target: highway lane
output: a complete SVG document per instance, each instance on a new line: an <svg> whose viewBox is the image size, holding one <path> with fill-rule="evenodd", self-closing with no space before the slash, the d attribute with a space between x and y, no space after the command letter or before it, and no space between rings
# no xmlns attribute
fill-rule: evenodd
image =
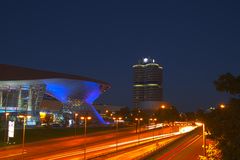
<svg viewBox="0 0 240 160"><path fill-rule="evenodd" d="M199 155L202 155L203 152L202 147L202 136L200 132L198 132L193 135L185 139L180 142L171 145L168 150L162 153L157 154L153 155L155 156L149 157L149 159L160 160L198 160Z"/></svg>
<svg viewBox="0 0 240 160"><path fill-rule="evenodd" d="M129 151L125 151L125 152L118 155L115 155L105 159L108 160L122 160L122 159L126 160L130 160L138 158L145 154L149 154L148 153L153 151L156 147L162 147L180 137L178 136L176 137L172 137L166 138L162 140L157 141L159 142L154 142L150 144L146 144L145 146L137 147L134 149L130 149Z"/></svg>
<svg viewBox="0 0 240 160"><path fill-rule="evenodd" d="M191 143L189 144L181 150L180 151L175 153L174 155L167 159L172 160L197 160L199 159L199 155L202 155L202 136L200 136Z"/></svg>
<svg viewBox="0 0 240 160"><path fill-rule="evenodd" d="M98 142L94 144L88 145L87 150L87 158L91 158L104 154L111 153L116 151L116 139L112 139L101 143ZM135 146L137 146L138 142L140 142L140 144L145 143L152 141L153 141L152 132L144 132L146 133L141 133L140 139L138 139L138 135L136 134L126 136L128 137L120 138L118 141L118 150L119 150ZM69 158L67 159L77 158L81 159L83 156L83 148L77 148L79 149L75 149L67 150L63 152L55 154L51 154L39 157L39 160L47 160L64 159ZM167 137L173 136L177 135L174 133L172 134L158 135L154 136L154 138L155 140L160 139ZM36 155L34 158L36 159Z"/></svg>
<svg viewBox="0 0 240 160"><path fill-rule="evenodd" d="M68 137L52 139L48 140L41 141L39 142L29 143L25 145L26 154L24 155L25 157L38 156L45 155L45 154L58 152L69 148L73 148L78 147L83 144L84 140L84 136L71 136L73 137ZM17 146L12 146L2 147L0 150L0 159L7 159L5 158L12 159L10 158L15 159L17 155L21 157L22 151L22 145L15 145ZM115 138L115 130L110 131L99 132L96 134L89 134L86 139L87 143L94 143L97 141L102 141ZM130 130L123 130L119 132L119 136L124 136L135 133L134 132L134 128Z"/></svg>
<svg viewBox="0 0 240 160"><path fill-rule="evenodd" d="M181 132L176 132L168 134L164 134L153 136L152 132L146 132L141 134L141 138L139 140L140 144L147 143L147 148L142 149L140 148L145 146L144 145L139 146L138 139L138 135L134 135L119 139L118 144L118 151L120 152L115 152L116 150L116 141L110 141L102 143L98 143L87 147L87 153L86 157L89 158L93 158L95 159L101 155L105 155L111 153L113 157L117 155L119 155L127 151L121 152L121 150L125 149L126 149L134 153L134 156L137 157L150 150L156 147L156 143L154 142L152 146L148 146L148 142L153 142L153 140L158 140L158 147L164 143L165 144L179 137L175 137L178 136L182 134ZM78 160L83 158L83 149L76 149L74 150L69 150L65 152L47 156L43 157L42 157L38 160L42 160L69 159L78 159ZM139 149L140 149L140 151L136 151L132 148ZM163 143L159 143L163 140L161 139L165 139ZM123 156L127 156L130 154L132 155L132 153L130 153ZM169 139L165 137L170 137L170 139ZM102 156L100 157L104 157L106 156Z"/></svg>
<svg viewBox="0 0 240 160"><path fill-rule="evenodd" d="M183 136L181 133L182 132L177 132L176 131L175 136L171 136L167 138L162 139L155 141L154 141L151 143L146 143L146 144L139 147L138 146L133 148L127 149L129 150L124 150L123 152L119 152L119 154L113 154L110 156L105 156L104 160L120 160L125 159L123 160L141 159L145 158L146 156L152 153L156 150L158 150L168 144ZM172 135L174 135L173 133ZM188 136L187 134L186 136Z"/></svg>
<svg viewBox="0 0 240 160"><path fill-rule="evenodd" d="M26 144L26 152L24 155L24 159L30 159L38 157L45 157L51 155L57 155L55 154L66 152L64 151L71 152L77 149L77 153L81 153L81 152L83 149L83 144L84 140L82 136L77 136L79 137L62 138L54 140L48 140L41 142L37 142L29 144ZM104 143L101 145L114 145L116 139L115 138L116 133L113 131L109 132L104 132L104 134L92 134L87 137L87 146L90 146L96 144L94 143L101 144L102 141ZM17 145L19 146L7 147L3 148L5 149L0 149L0 159L16 159L20 157L21 157L22 152L21 145ZM121 130L118 134L119 139L119 143L121 143L129 140L129 135L131 135L135 137L130 139L137 139L137 136L134 129L133 128L132 130L122 131ZM157 129L154 131L156 135L162 133L171 131L171 128L170 131L168 127L163 129ZM149 132L141 133L140 138L148 137L148 136L152 135L152 131L147 131ZM81 151L78 151L79 148ZM108 144L105 143L108 142ZM128 138L123 138L126 137Z"/></svg>

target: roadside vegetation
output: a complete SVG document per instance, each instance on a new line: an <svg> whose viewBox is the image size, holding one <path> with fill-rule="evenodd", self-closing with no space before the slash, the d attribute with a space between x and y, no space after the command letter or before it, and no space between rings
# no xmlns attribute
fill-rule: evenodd
<svg viewBox="0 0 240 160"><path fill-rule="evenodd" d="M214 83L217 91L226 93L230 95L229 101L227 104L219 106L213 109L209 112L204 114L203 116L207 129L209 133L208 138L212 139L216 142L216 146L209 146L207 154L208 160L210 156L212 156L211 160L219 160L219 157L224 160L240 160L240 115L239 117L240 111L240 76L235 76L229 73L227 73L220 76ZM218 158L213 158L216 156Z"/></svg>

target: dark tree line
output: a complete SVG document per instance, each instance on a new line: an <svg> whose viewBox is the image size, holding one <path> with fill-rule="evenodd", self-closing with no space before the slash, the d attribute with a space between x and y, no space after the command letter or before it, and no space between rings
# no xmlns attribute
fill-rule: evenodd
<svg viewBox="0 0 240 160"><path fill-rule="evenodd" d="M219 107L214 110L211 112L206 114L205 117L206 125L209 130L211 134L211 137L219 142L218 146L219 148L222 152L222 158L225 160L240 160L240 76L235 76L229 73L222 75L214 82L217 91L228 93L232 96L231 97L228 103L225 108L221 108Z"/></svg>
<svg viewBox="0 0 240 160"><path fill-rule="evenodd" d="M125 119L126 121L131 122L135 122L135 118L143 118L143 123L148 124L150 118L157 118L157 122L173 122L179 120L180 118L178 110L177 111L176 107L173 106L169 108L161 109L161 108L153 113L152 111L148 111L142 110L139 108L135 108L131 109L127 107L121 108L120 111L116 112L114 116L116 116L124 118L126 117L128 119Z"/></svg>

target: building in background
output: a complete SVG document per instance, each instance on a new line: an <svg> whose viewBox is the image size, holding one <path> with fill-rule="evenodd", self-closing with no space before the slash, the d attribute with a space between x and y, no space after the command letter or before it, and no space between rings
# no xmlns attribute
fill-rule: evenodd
<svg viewBox="0 0 240 160"><path fill-rule="evenodd" d="M132 66L133 70L133 107L148 109L152 110L156 108L162 106L160 105L163 99L163 88L162 84L163 78L163 67L157 63L156 63L154 59L148 58L144 58L140 60L139 60L138 64L136 64Z"/></svg>
<svg viewBox="0 0 240 160"><path fill-rule="evenodd" d="M14 115L23 114L27 114L32 116L30 120L29 118L27 123L33 125L39 122L47 113L59 111L61 108L61 112L66 115L69 119L74 118L74 114L78 112L78 116L92 116L92 122L100 123L105 124L103 119L93 106L93 102L105 91L110 88L109 84L105 82L93 79L75 75L54 72L44 71L9 65L1 64L0 67L0 114L10 113L10 116Z"/></svg>

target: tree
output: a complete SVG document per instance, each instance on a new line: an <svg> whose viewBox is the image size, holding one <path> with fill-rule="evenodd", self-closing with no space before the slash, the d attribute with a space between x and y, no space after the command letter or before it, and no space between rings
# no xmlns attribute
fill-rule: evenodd
<svg viewBox="0 0 240 160"><path fill-rule="evenodd" d="M196 120L196 116L195 112L187 112L183 114L185 115L184 116L182 120L187 121L195 121Z"/></svg>
<svg viewBox="0 0 240 160"><path fill-rule="evenodd" d="M160 108L156 113L156 115L159 120L160 121L165 122L163 121L172 122L178 120L179 120L179 113L176 108L177 107L172 106L171 108L166 108L164 109Z"/></svg>
<svg viewBox="0 0 240 160"><path fill-rule="evenodd" d="M121 117L126 121L130 121L131 119L131 112L129 107L121 107L123 108L119 108L121 109L115 113L114 116Z"/></svg>
<svg viewBox="0 0 240 160"><path fill-rule="evenodd" d="M120 116L124 117L128 117L130 113L130 111L129 107L122 107L124 108L120 108L119 112L117 112Z"/></svg>
<svg viewBox="0 0 240 160"><path fill-rule="evenodd" d="M202 156L202 155L199 156L199 160L218 160L222 159L222 155L221 152L217 147L217 143L213 143L215 144L208 144L206 147L206 156Z"/></svg>
<svg viewBox="0 0 240 160"><path fill-rule="evenodd" d="M234 96L238 96L239 99L240 97L239 98L240 94L240 76L234 76L230 73L227 73L222 75L215 81L214 82L214 83L216 87L217 90L221 92L225 92L230 94Z"/></svg>
<svg viewBox="0 0 240 160"><path fill-rule="evenodd" d="M231 96L231 98L225 108L219 108L219 107L213 111L207 114L205 121L206 125L210 131L211 133L211 137L218 141L218 146L219 148L222 152L222 158L225 159L236 160L240 159L240 115L239 117L240 109L240 76L233 76L232 74L228 73L227 74L221 75L214 83L217 90L217 91L229 93Z"/></svg>

